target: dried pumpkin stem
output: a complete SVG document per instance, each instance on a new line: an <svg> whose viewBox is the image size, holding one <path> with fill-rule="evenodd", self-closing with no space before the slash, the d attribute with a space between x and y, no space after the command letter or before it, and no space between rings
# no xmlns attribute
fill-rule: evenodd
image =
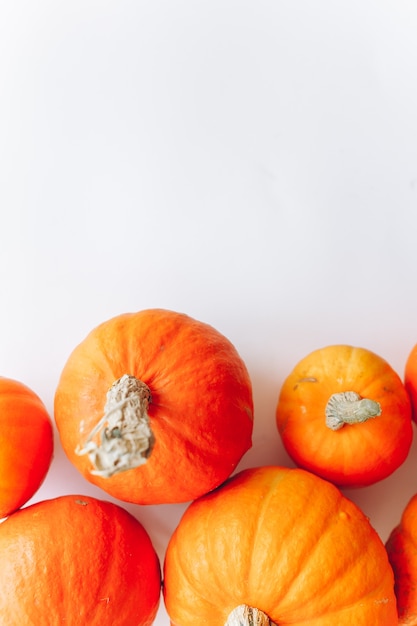
<svg viewBox="0 0 417 626"><path fill-rule="evenodd" d="M88 454L93 466L91 474L108 478L120 472L135 468L145 463L150 455L154 444L154 438L149 422L148 411L151 395L149 388L146 384L132 376L126 374L116 381L108 391L103 416L89 435L84 446L76 450L78 455Z"/></svg>
<svg viewBox="0 0 417 626"><path fill-rule="evenodd" d="M370 419L381 415L382 411L380 404L372 399L362 398L358 393L351 391L333 394L328 401L325 411L327 427L335 431L340 429L346 424L355 424L362 423Z"/></svg>
<svg viewBox="0 0 417 626"><path fill-rule="evenodd" d="M224 626L276 626L262 610L243 604L238 606L230 613Z"/></svg>

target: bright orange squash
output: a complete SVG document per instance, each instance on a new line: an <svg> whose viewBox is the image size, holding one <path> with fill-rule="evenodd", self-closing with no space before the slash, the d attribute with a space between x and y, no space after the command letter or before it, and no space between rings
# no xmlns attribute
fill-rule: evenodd
<svg viewBox="0 0 417 626"><path fill-rule="evenodd" d="M387 553L394 572L395 584L395 591L397 599L399 622L400 626L417 626L417 493L409 501L403 512L399 523L391 533L386 544Z"/></svg>
<svg viewBox="0 0 417 626"><path fill-rule="evenodd" d="M0 377L0 518L5 517L25 504L38 490L47 475L53 456L53 433L52 422L45 406L39 397L29 388L19 381L4 377Z"/></svg>
<svg viewBox="0 0 417 626"><path fill-rule="evenodd" d="M394 626L398 623L393 575L383 543L363 513L332 484L304 470L278 467L261 467L241 471L216 490L189 505L172 536L167 548L164 566L164 601L173 626L193 626L200 623L209 626L272 626Z"/></svg>
<svg viewBox="0 0 417 626"><path fill-rule="evenodd" d="M16 512L0 525L0 623L5 626L135 626L148 626L154 621L160 601L161 581L159 560L149 537L143 526L130 514L118 505L84 496L70 495L36 503Z"/></svg>
<svg viewBox="0 0 417 626"><path fill-rule="evenodd" d="M245 452L250 448L253 425L253 407L251 383L245 364L230 341L212 327L183 314L161 309L150 309L113 318L94 329L71 354L61 374L55 397L55 418L64 450L71 461L88 480L120 500L143 504L157 504L189 501L218 486L230 475Z"/></svg>
<svg viewBox="0 0 417 626"><path fill-rule="evenodd" d="M285 448L297 465L315 473L339 486L354 487L369 485L381 480L393 473L407 459L413 436L410 399L402 381L398 375L386 361L369 350L343 345L333 345L314 351L299 362L282 385L276 410L277 426Z"/></svg>

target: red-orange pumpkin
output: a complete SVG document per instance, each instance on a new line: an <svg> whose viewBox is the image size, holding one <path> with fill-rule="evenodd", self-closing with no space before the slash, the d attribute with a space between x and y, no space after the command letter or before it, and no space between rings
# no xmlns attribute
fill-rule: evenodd
<svg viewBox="0 0 417 626"><path fill-rule="evenodd" d="M50 466L53 455L53 435L52 422L45 406L39 397L29 388L21 382L5 377L0 377L0 518L5 517L25 504L38 490L45 478Z"/></svg>
<svg viewBox="0 0 417 626"><path fill-rule="evenodd" d="M417 343L411 350L406 362L404 380L405 386L409 394L411 402L412 408L413 418L416 423L417 421Z"/></svg>
<svg viewBox="0 0 417 626"><path fill-rule="evenodd" d="M149 536L140 522L118 505L84 496L70 495L40 502L19 510L0 525L0 623L5 626L126 626L149 626L154 620L160 601L161 582L159 561Z"/></svg>
<svg viewBox="0 0 417 626"><path fill-rule="evenodd" d="M398 375L386 361L369 350L343 345L333 345L314 351L299 362L284 382L282 386L276 410L277 426L285 448L296 464L325 478L340 486L352 487L370 485L385 478L394 472L407 458L413 438L410 400L403 383Z"/></svg>
<svg viewBox="0 0 417 626"><path fill-rule="evenodd" d="M404 510L399 523L393 530L386 544L387 553L394 572L395 584L395 591L397 599L399 622L400 626L417 626L417 493L410 500Z"/></svg>
<svg viewBox="0 0 417 626"><path fill-rule="evenodd" d="M72 462L87 479L118 499L143 504L153 504L189 501L218 486L230 475L245 452L250 448L253 423L253 408L251 384L245 364L230 341L212 327L183 314L161 309L151 309L115 317L94 329L69 357L61 375L55 397L55 418L64 450Z"/></svg>
<svg viewBox="0 0 417 626"><path fill-rule="evenodd" d="M398 623L393 575L383 543L363 513L332 484L304 470L275 467L262 467L241 471L216 490L189 505L172 536L167 548L164 566L164 600L172 624L176 626L193 626L198 623L210 626L248 626L252 624L286 626L394 626Z"/></svg>

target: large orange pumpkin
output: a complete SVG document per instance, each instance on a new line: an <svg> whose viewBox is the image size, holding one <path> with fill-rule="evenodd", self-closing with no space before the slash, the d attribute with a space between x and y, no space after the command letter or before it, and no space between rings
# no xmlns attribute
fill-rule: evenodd
<svg viewBox="0 0 417 626"><path fill-rule="evenodd" d="M39 397L29 388L19 381L4 377L0 377L0 518L5 517L26 503L38 490L45 478L50 466L53 455L53 435L52 422L45 406Z"/></svg>
<svg viewBox="0 0 417 626"><path fill-rule="evenodd" d="M276 410L277 426L285 448L296 464L333 482L339 486L352 487L370 485L391 475L407 459L413 436L410 399L402 381L398 375L384 359L368 350L345 345L333 345L314 351L299 362L283 383Z"/></svg>
<svg viewBox="0 0 417 626"><path fill-rule="evenodd" d="M118 505L84 496L70 495L39 502L16 512L0 525L0 623L5 626L126 626L149 626L154 620L160 601L161 582L159 561L148 534L140 522Z"/></svg>
<svg viewBox="0 0 417 626"><path fill-rule="evenodd" d="M157 504L189 501L218 486L230 475L245 452L250 448L253 425L253 409L251 384L246 367L231 342L212 327L183 314L160 309L151 309L115 317L95 328L71 354L61 374L55 398L55 417L64 450L72 462L87 479L118 499L143 504Z"/></svg>
<svg viewBox="0 0 417 626"><path fill-rule="evenodd" d="M393 575L383 543L363 513L332 484L304 470L275 467L244 469L216 490L189 505L172 536L167 548L164 567L164 600L172 624L176 626L193 626L200 623L209 626L247 626L251 625L310 626L395 626L397 622Z"/></svg>
<svg viewBox="0 0 417 626"><path fill-rule="evenodd" d="M417 626L417 493L409 501L403 512L399 523L391 533L386 544L387 553L394 572L395 584L395 591L397 599L399 622L400 626Z"/></svg>

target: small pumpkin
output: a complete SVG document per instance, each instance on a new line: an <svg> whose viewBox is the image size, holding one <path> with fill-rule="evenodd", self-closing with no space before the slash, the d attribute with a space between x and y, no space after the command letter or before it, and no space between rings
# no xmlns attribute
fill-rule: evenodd
<svg viewBox="0 0 417 626"><path fill-rule="evenodd" d="M216 490L189 505L169 541L164 562L164 602L173 626L193 626L197 623L209 626L279 626L371 626L395 626L397 622L396 601L393 588L393 575L383 543L363 513L332 484L302 469L265 466L241 471Z"/></svg>
<svg viewBox="0 0 417 626"><path fill-rule="evenodd" d="M296 464L323 477L342 487L359 487L373 484L389 476L404 462L408 455L413 436L410 399L403 383L398 375L384 359L369 350L345 345L333 345L313 351L297 364L282 385L276 410L276 423L285 449Z"/></svg>
<svg viewBox="0 0 417 626"><path fill-rule="evenodd" d="M386 543L386 547L390 563L393 568L400 626L417 626L417 620L417 499L417 493L408 502L403 512L399 523L392 531Z"/></svg>
<svg viewBox="0 0 417 626"><path fill-rule="evenodd" d="M161 582L160 563L149 536L141 523L120 506L90 497L75 495L68 495L36 503L16 512L0 525L0 622L8 626L87 626L148 626L154 621L160 601Z"/></svg>
<svg viewBox="0 0 417 626"><path fill-rule="evenodd" d="M149 309L114 317L95 328L72 352L62 372L55 395L55 418L63 447L69 459L87 479L117 499L142 504L157 504L189 501L218 486L230 475L245 452L250 448L253 425L253 407L251 383L245 364L230 341L211 326L181 313L160 309Z"/></svg>
<svg viewBox="0 0 417 626"><path fill-rule="evenodd" d="M53 456L53 434L52 421L44 404L34 391L19 381L4 377L0 377L0 519L7 516L25 504L38 490L47 475Z"/></svg>

